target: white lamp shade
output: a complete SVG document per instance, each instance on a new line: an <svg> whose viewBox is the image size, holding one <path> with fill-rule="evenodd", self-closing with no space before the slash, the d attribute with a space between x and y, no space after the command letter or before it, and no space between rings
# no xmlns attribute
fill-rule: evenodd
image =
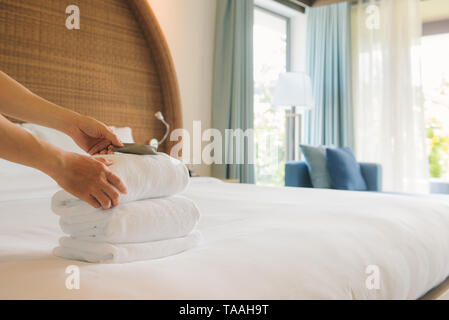
<svg viewBox="0 0 449 320"><path fill-rule="evenodd" d="M313 108L314 104L312 93L311 79L307 74L300 72L289 72L287 73L280 74L278 82L274 92L273 104L276 106L280 106L289 107L294 106L301 109L309 109Z"/></svg>

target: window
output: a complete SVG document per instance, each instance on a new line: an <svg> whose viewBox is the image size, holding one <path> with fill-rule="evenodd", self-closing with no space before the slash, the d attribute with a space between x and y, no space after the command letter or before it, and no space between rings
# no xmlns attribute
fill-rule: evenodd
<svg viewBox="0 0 449 320"><path fill-rule="evenodd" d="M255 83L254 94L254 124L256 159L255 165L257 185L283 185L286 148L286 128L285 111L272 106L272 94L280 73L286 72L289 67L289 18L285 17L256 6L254 14L254 79Z"/></svg>
<svg viewBox="0 0 449 320"><path fill-rule="evenodd" d="M427 144L429 157L430 171L431 178L443 178L449 181L449 58L449 33L422 37L422 56L423 84L425 103L425 108L427 135Z"/></svg>

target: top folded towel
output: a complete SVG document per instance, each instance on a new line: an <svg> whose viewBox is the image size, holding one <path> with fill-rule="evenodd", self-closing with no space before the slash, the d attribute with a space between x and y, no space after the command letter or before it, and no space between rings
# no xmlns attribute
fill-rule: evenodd
<svg viewBox="0 0 449 320"><path fill-rule="evenodd" d="M185 190L189 182L189 175L188 170L182 162L167 155L161 153L157 155L149 155L145 156L128 154L115 154L98 156L112 161L113 163L109 168L112 172L119 176L127 187L129 193L121 195L121 203L125 203L138 200L165 197L177 194ZM74 205L81 200L62 190L55 194L53 200L66 206Z"/></svg>

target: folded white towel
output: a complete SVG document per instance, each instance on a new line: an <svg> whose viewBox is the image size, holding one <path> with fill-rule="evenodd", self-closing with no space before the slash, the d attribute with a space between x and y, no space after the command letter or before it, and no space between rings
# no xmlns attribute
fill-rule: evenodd
<svg viewBox="0 0 449 320"><path fill-rule="evenodd" d="M187 187L189 180L189 172L183 163L164 154L142 156L127 154L115 154L100 156L112 161L113 165L108 168L122 179L128 189L128 194L122 195L120 206L107 210L95 209L64 191L57 192L52 199L52 210L61 217L60 224L64 232L72 236L60 238L60 246L54 249L54 254L63 258L81 260L91 262L110 262L119 263L160 258L176 254L196 246L200 240L200 232L191 233L199 219L199 210L193 202L185 198L173 195L180 193Z"/></svg>
<svg viewBox="0 0 449 320"><path fill-rule="evenodd" d="M79 203L75 206L67 208L64 204L52 201L52 208L55 213L61 216L60 225L63 231L73 237L96 242L125 243L143 242L161 240L186 236L194 229L200 218L199 210L193 201L180 196L174 196L168 198L145 200L122 204L109 210L95 209L84 203Z"/></svg>
<svg viewBox="0 0 449 320"><path fill-rule="evenodd" d="M145 199L165 197L177 194L181 192L188 186L189 180L189 175L188 170L182 162L167 155L161 153L157 155L151 155L145 156L129 154L116 154L97 156L111 160L114 163L108 168L113 172L119 176L127 187L128 193L120 198L122 203ZM60 203L64 203L66 207L75 205L81 201L65 191L61 190L55 194L54 201Z"/></svg>
<svg viewBox="0 0 449 320"><path fill-rule="evenodd" d="M60 239L60 246L54 249L54 255L67 259L85 261L95 263L100 262L123 263L144 260L148 260L161 258L177 254L192 248L199 244L201 240L201 234L198 232L194 232L187 236L180 238L142 243L128 244L111 244L99 242L93 242L64 237Z"/></svg>

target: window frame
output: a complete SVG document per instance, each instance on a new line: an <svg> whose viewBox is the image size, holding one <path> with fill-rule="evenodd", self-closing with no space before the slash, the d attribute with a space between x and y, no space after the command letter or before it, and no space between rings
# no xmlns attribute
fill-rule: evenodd
<svg viewBox="0 0 449 320"><path fill-rule="evenodd" d="M286 59L286 72L290 72L291 70L291 38L291 17L284 15L270 9L268 9L262 6L255 4L254 6L254 10L258 9L270 15L280 18L286 22L286 50L287 54Z"/></svg>
<svg viewBox="0 0 449 320"><path fill-rule="evenodd" d="M285 38L286 45L285 68L285 72L291 72L292 64L292 30L291 32L292 24L292 17L283 14L271 9L265 7L260 5L254 4L253 10L261 12L281 20L285 22L286 31L286 40ZM288 151L287 148L289 143L285 142L285 157L287 158ZM285 126L286 133L288 129L288 125L286 121ZM288 159L283 159L286 161ZM258 182L256 178L256 183Z"/></svg>
<svg viewBox="0 0 449 320"><path fill-rule="evenodd" d="M443 174L438 177L433 177L431 169L431 152L427 152L430 148L427 139L427 130L426 132L426 155L429 162L429 176L431 181L438 182L447 182L449 177L449 163L446 162L446 164L443 169ZM449 37L449 29L442 32L434 32L421 35L421 48L423 51L423 40L426 38L430 38L436 36L444 36ZM423 101L423 104L426 100L425 89L426 87L424 83L424 75L422 75ZM424 113L425 125L425 129L428 130L427 123L428 119L427 109ZM424 65L425 67L424 58L424 54L422 54L421 59L422 74L424 73ZM443 131L443 133L446 137L449 131Z"/></svg>

